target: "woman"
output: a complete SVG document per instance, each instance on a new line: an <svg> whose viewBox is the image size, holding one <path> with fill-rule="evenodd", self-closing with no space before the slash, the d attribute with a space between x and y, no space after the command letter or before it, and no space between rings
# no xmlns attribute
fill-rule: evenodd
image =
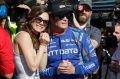
<svg viewBox="0 0 120 79"><path fill-rule="evenodd" d="M39 79L38 69L43 70L45 68L47 59L47 45L49 42L49 36L48 34L44 32L48 24L49 16L47 12L46 11L45 7L44 7L40 5L38 6L34 6L31 11L31 12L27 18L25 25L23 26L20 32L19 31L15 38L14 43L14 52L15 56L14 56L17 75L17 78L15 79Z"/></svg>

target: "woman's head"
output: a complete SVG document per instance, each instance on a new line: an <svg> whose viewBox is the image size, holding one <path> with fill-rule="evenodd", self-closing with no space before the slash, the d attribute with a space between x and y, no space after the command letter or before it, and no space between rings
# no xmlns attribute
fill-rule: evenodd
<svg viewBox="0 0 120 79"><path fill-rule="evenodd" d="M41 32L45 30L48 25L48 22L49 18L48 13L44 12L43 13L32 19L31 23L32 29L36 32Z"/></svg>
<svg viewBox="0 0 120 79"><path fill-rule="evenodd" d="M33 7L32 8L30 14L28 16L26 21L27 21L25 25L24 24L23 28L28 27L25 29L28 29L35 33L39 33L45 30L48 25L49 17L48 13L46 12L46 8L42 5L37 5Z"/></svg>
<svg viewBox="0 0 120 79"><path fill-rule="evenodd" d="M39 42L39 36L41 32L45 31L45 30L48 25L49 15L48 15L46 7L45 7L42 5L37 5L33 7L32 7L31 11L27 18L26 19L26 23L24 25L21 30L28 32L30 34L33 44L34 48L37 49L38 49L40 43Z"/></svg>

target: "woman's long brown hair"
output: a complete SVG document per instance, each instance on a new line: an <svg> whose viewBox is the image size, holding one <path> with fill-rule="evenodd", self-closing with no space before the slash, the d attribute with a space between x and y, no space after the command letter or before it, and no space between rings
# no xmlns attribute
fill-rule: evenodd
<svg viewBox="0 0 120 79"><path fill-rule="evenodd" d="M37 5L33 6L30 13L27 18L26 22L21 29L22 30L28 32L30 35L33 43L33 47L37 50L38 50L40 44L39 39L39 35L41 34L35 34L32 29L31 22L33 19L44 12L48 11L47 10L45 6L41 5Z"/></svg>

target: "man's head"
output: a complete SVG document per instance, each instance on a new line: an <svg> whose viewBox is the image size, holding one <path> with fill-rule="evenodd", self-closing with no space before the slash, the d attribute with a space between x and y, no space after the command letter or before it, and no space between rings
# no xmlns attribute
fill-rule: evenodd
<svg viewBox="0 0 120 79"><path fill-rule="evenodd" d="M0 4L0 25L2 25L4 27L6 20L5 21L7 14L7 8L5 4Z"/></svg>
<svg viewBox="0 0 120 79"><path fill-rule="evenodd" d="M80 4L85 4L89 5L89 6L92 10L92 0L80 0Z"/></svg>
<svg viewBox="0 0 120 79"><path fill-rule="evenodd" d="M51 12L50 17L51 31L55 33L59 33L60 34L64 32L68 26L68 18L70 18L70 12L71 10L64 4L66 3L60 2L59 3L57 2L56 4L52 4L51 7L52 8L48 7L50 8Z"/></svg>
<svg viewBox="0 0 120 79"><path fill-rule="evenodd" d="M80 3L79 7L78 5L78 10L76 11L77 19L81 25L86 23L89 19L92 13L92 1L90 0L81 0Z"/></svg>
<svg viewBox="0 0 120 79"><path fill-rule="evenodd" d="M118 43L120 43L120 21L117 21L114 28L115 28L113 34L114 35L118 38L117 39Z"/></svg>
<svg viewBox="0 0 120 79"><path fill-rule="evenodd" d="M7 15L7 7L5 3L1 3L0 1L0 18L5 18Z"/></svg>
<svg viewBox="0 0 120 79"><path fill-rule="evenodd" d="M64 32L68 26L68 15L67 14L62 16L54 15L54 14L50 16L50 22L51 26L49 27L51 27L51 31L54 33L59 33L60 34Z"/></svg>

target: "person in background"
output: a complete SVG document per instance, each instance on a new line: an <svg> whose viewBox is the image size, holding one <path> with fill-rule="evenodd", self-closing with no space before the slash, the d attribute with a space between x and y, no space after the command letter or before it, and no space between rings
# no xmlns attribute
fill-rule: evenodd
<svg viewBox="0 0 120 79"><path fill-rule="evenodd" d="M0 16L2 20L1 24L3 28L5 27L7 14L7 8L6 4L4 0L1 0L0 3Z"/></svg>
<svg viewBox="0 0 120 79"><path fill-rule="evenodd" d="M92 13L92 1L90 0L80 0L80 2L78 8L73 15L73 26L74 26L79 29L82 29L86 31L90 37L93 47L96 49L99 47L101 39L101 31L96 27L92 26L90 22ZM100 53L96 51L97 57L98 55L99 63L101 59L101 54ZM96 71L94 74L97 73Z"/></svg>
<svg viewBox="0 0 120 79"><path fill-rule="evenodd" d="M6 19L7 13L7 9L5 4L1 4L0 7L0 79L12 79L13 74L14 70L14 61L13 56L12 43L10 37L8 33L4 28L4 26L6 22L5 17Z"/></svg>
<svg viewBox="0 0 120 79"><path fill-rule="evenodd" d="M91 25L90 23L92 12L92 1L90 0L81 0L80 2L80 6L78 6L78 8L75 13L74 15L73 13L74 18L73 19L73 23L75 27L79 29L83 29L86 30L89 35L92 42L93 47L96 48L99 46L101 38L101 32L98 28Z"/></svg>
<svg viewBox="0 0 120 79"><path fill-rule="evenodd" d="M26 21L26 18L27 16L30 12L31 11L30 7L24 4L21 4L17 5L13 7L13 6L10 8L9 8L7 20L7 27L6 27L11 37L13 43L14 37L15 39L16 34L21 27L23 26Z"/></svg>
<svg viewBox="0 0 120 79"><path fill-rule="evenodd" d="M97 69L99 68L97 57L93 47L87 33L83 30L79 30L70 26L68 26L68 20L70 13L70 11L65 9L67 8L66 7L64 3L60 2L56 4L53 3L52 8L51 6L50 23L50 28L49 26L50 34L50 42L48 46L48 60L47 67L44 71L40 71L40 76L47 79L49 78L58 79L76 79L80 77L81 77L86 74L91 73ZM88 62L81 64L82 63L81 54L82 54L81 49L84 48L87 53L88 57ZM77 33L78 35L78 37L76 37L74 33ZM61 3L64 7L60 7Z"/></svg>
<svg viewBox="0 0 120 79"><path fill-rule="evenodd" d="M38 79L40 78L38 72L40 70L44 70L46 66L47 58L47 45L49 42L49 36L45 31L46 27L47 29L49 18L49 16L47 12L45 7L41 5L34 5L36 6L32 7L30 14L28 16L26 21L24 25L22 26L21 31L20 31L16 34L16 38L15 36L13 47L14 51L14 58L16 69L16 79Z"/></svg>
<svg viewBox="0 0 120 79"><path fill-rule="evenodd" d="M101 67L101 79L114 79L114 75L111 74L113 74L112 70L111 72L109 66L111 62L111 58L115 51L117 47L117 40L116 36L112 35L109 35L104 38L101 39L105 41L101 41L101 44L103 48L102 51L103 49L102 54L102 58L101 62L102 60ZM112 31L112 33L113 33L113 32Z"/></svg>
<svg viewBox="0 0 120 79"><path fill-rule="evenodd" d="M115 28L113 34L114 35L117 37L117 42L118 46L112 57L112 60L110 66L111 71L113 71L115 76L115 79L119 79L120 77L120 21L117 21L114 27Z"/></svg>

